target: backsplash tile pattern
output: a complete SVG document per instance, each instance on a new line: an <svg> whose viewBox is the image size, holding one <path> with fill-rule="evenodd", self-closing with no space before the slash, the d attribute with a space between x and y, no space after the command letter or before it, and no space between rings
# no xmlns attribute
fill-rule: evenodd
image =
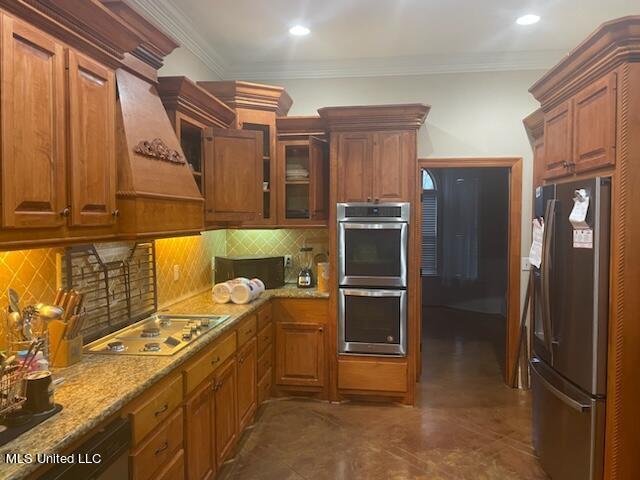
<svg viewBox="0 0 640 480"><path fill-rule="evenodd" d="M10 287L16 290L21 297L21 302L23 306L40 302L52 302L55 296L57 275L56 271L56 255L64 252L62 248L45 248L38 249L0 252L0 305L4 311L7 304L7 292Z"/></svg>
<svg viewBox="0 0 640 480"><path fill-rule="evenodd" d="M211 268L211 257L226 255L226 234L224 230L206 232L199 236L179 237L156 240L156 253L158 292L158 302L160 306L171 303L210 286L212 281ZM179 280L174 280L174 265L179 265Z"/></svg>
<svg viewBox="0 0 640 480"><path fill-rule="evenodd" d="M294 282L300 269L300 248L304 246L313 247L313 255L328 253L329 238L327 229L322 228L318 229L285 229L263 230L227 230L227 256L246 256L250 255L263 256L271 256L292 255L293 267L285 271L285 281Z"/></svg>

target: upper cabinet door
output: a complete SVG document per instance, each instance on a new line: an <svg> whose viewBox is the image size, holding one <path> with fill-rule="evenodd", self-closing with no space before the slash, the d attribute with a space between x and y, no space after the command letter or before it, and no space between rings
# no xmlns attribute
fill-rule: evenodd
<svg viewBox="0 0 640 480"><path fill-rule="evenodd" d="M347 133L339 135L338 144L338 163L337 174L338 188L337 202L363 202L372 200L372 188L371 177L372 173L371 144L372 135L365 133Z"/></svg>
<svg viewBox="0 0 640 480"><path fill-rule="evenodd" d="M204 172L205 176L205 218L207 222L222 221L251 221L260 219L262 215L262 200L261 202L263 176L262 167L262 136L261 132L211 128L207 137L206 155Z"/></svg>
<svg viewBox="0 0 640 480"><path fill-rule="evenodd" d="M544 178L548 179L563 176L571 173L569 167L572 162L572 102L568 101L561 104L546 114L544 121L544 157L545 169Z"/></svg>
<svg viewBox="0 0 640 480"><path fill-rule="evenodd" d="M63 225L66 221L62 213L66 205L65 178L65 72L64 51L62 45L33 27L7 16L2 16L1 73L1 91L0 96L2 156L2 226L7 227L27 228L34 227L55 227Z"/></svg>
<svg viewBox="0 0 640 480"><path fill-rule="evenodd" d="M329 174L328 175L329 168L327 142L314 137L310 137L309 142L309 146L310 176L311 180L310 189L310 215L312 220L324 220L328 218Z"/></svg>
<svg viewBox="0 0 640 480"><path fill-rule="evenodd" d="M415 159L415 155L411 146L411 132L381 132L373 135L373 201L389 202L410 201L409 187L411 182L409 181L412 155Z"/></svg>
<svg viewBox="0 0 640 480"><path fill-rule="evenodd" d="M75 226L88 226L109 225L115 222L116 188L115 124L115 81L113 71L73 51L68 50L69 105L70 109L70 158L69 169L71 208L71 224Z"/></svg>
<svg viewBox="0 0 640 480"><path fill-rule="evenodd" d="M608 166L615 164L616 120L616 74L612 73L584 89L574 98L573 157L576 172L582 172Z"/></svg>

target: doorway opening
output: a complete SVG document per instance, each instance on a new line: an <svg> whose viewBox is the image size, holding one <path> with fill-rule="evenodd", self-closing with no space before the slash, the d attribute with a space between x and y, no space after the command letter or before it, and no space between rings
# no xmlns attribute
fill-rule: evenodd
<svg viewBox="0 0 640 480"><path fill-rule="evenodd" d="M421 349L424 360L418 367L427 366L427 375L431 375L434 363L450 370L449 376L459 373L464 382L475 375L492 376L509 383L517 346L520 308L521 159L426 159L420 161L419 178L421 209L420 268L421 300L418 308L421 313Z"/></svg>

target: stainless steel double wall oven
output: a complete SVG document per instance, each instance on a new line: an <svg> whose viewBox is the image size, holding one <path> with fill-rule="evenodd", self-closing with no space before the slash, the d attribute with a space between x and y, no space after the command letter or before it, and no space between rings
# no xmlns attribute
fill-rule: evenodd
<svg viewBox="0 0 640 480"><path fill-rule="evenodd" d="M407 260L409 203L339 203L337 207L338 238L339 326L339 352L343 353L405 356L407 346Z"/></svg>

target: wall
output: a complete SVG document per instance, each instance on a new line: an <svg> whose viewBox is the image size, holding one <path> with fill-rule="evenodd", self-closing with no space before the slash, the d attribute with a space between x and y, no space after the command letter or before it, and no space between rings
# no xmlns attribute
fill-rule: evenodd
<svg viewBox="0 0 640 480"><path fill-rule="evenodd" d="M159 76L186 76L194 81L216 80L220 79L218 75L185 47L179 47L165 58L163 67L159 71Z"/></svg>
<svg viewBox="0 0 640 480"><path fill-rule="evenodd" d="M530 243L530 220L532 189L532 151L521 119L539 107L527 89L543 75L544 71L514 71L505 72L468 73L395 77L276 80L265 82L284 86L294 101L289 115L306 115L315 114L317 109L323 106L423 102L432 106L425 125L419 132L418 151L420 157L459 156L518 156L524 159L523 183L522 255L527 257ZM528 274L522 271L522 291L525 291Z"/></svg>

